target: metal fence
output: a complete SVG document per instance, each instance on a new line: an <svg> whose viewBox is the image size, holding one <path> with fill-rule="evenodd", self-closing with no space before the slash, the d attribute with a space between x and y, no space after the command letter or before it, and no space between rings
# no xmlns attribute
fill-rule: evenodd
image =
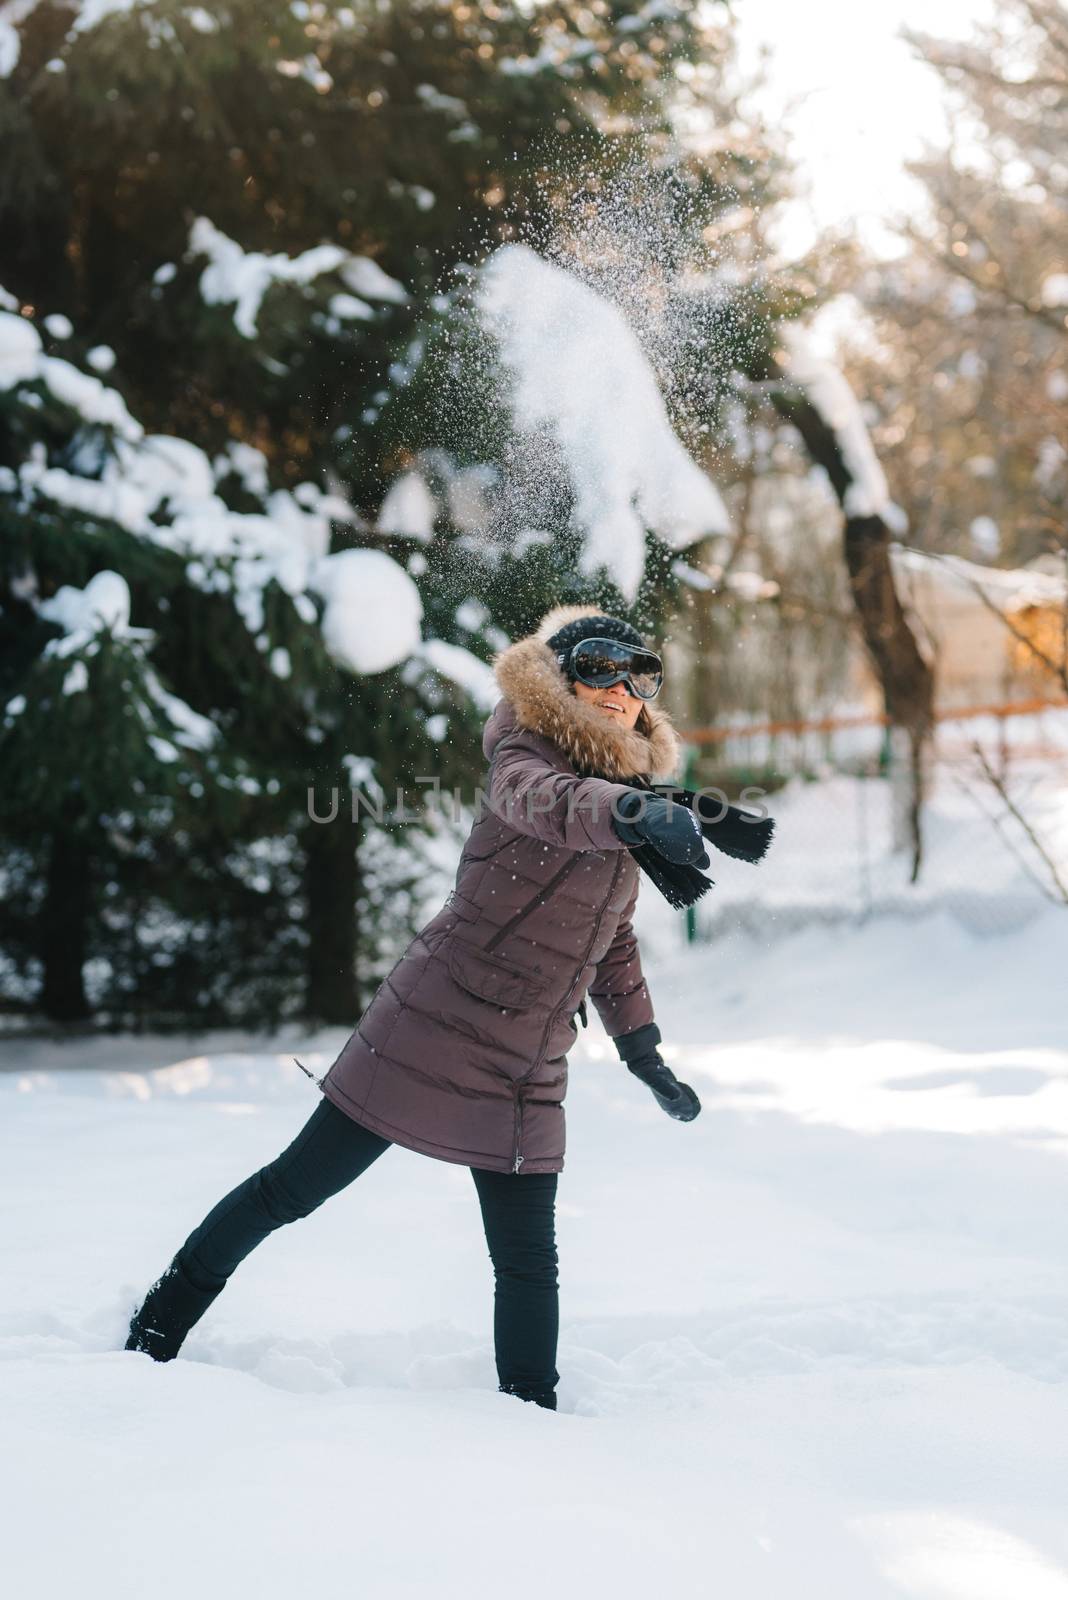
<svg viewBox="0 0 1068 1600"><path fill-rule="evenodd" d="M707 939L740 928L768 936L812 923L860 923L877 914L918 916L942 909L981 935L1017 929L1054 904L1068 913L1068 704L1043 700L943 710L925 760L926 798L921 812L922 858L917 881L911 880L912 850L900 821L906 771L904 754L884 718L860 713L803 722L732 725L686 732L690 781L720 786L733 798L748 784L764 790L763 804L776 819L776 839L758 869L712 853L717 892L702 899L689 920L692 936Z"/></svg>

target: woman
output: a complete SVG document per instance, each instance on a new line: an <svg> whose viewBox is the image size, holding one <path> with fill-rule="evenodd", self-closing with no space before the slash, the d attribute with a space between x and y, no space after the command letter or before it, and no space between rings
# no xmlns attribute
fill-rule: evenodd
<svg viewBox="0 0 1068 1600"><path fill-rule="evenodd" d="M490 784L461 856L454 891L397 962L321 1083L324 1098L287 1150L220 1201L186 1241L133 1318L126 1347L168 1361L244 1257L275 1228L306 1215L356 1178L393 1143L472 1169L495 1275L494 1336L499 1389L555 1410L558 1293L554 1217L557 1176L564 1164L566 1059L588 991L622 1058L672 1116L688 1122L701 1110L696 1095L664 1065L632 921L642 864L661 886L672 880L686 901L709 885L695 867L708 865L699 821L690 809L647 794L649 780L670 775L679 744L666 714L651 705L663 678L660 661L628 623L582 605L551 610L537 631L500 654L495 671L503 695L483 732Z"/></svg>

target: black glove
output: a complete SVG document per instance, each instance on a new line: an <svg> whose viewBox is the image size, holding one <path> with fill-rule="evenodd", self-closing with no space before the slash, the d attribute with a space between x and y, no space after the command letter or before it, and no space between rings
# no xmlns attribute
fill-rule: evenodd
<svg viewBox="0 0 1068 1600"><path fill-rule="evenodd" d="M657 1049L661 1036L656 1024L652 1023L614 1039L618 1052L630 1071L651 1089L658 1103L674 1119L686 1122L693 1120L700 1112L701 1104L694 1090L688 1085L679 1081L662 1060Z"/></svg>
<svg viewBox="0 0 1068 1600"><path fill-rule="evenodd" d="M628 845L649 844L668 861L677 865L695 865L703 869L710 864L698 819L688 807L643 790L634 789L617 804L613 825L617 836Z"/></svg>

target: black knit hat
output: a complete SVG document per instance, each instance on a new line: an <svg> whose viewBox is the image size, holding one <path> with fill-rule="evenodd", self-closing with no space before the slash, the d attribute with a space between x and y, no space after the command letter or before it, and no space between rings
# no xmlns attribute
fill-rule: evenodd
<svg viewBox="0 0 1068 1600"><path fill-rule="evenodd" d="M647 648L639 632L630 624L620 618L606 615L582 616L568 622L546 641L549 648L558 656L570 653L574 646L588 638L606 638L639 648Z"/></svg>

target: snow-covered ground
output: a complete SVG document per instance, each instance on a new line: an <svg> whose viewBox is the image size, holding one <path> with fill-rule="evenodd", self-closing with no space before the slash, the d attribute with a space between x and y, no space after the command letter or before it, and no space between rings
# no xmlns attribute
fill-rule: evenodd
<svg viewBox="0 0 1068 1600"><path fill-rule="evenodd" d="M350 1189L255 1252L168 1367L120 1351L132 1304L209 1205L288 1142L318 1099L289 1054L325 1069L345 1036L94 1041L90 1046L3 1045L0 1125L2 1481L5 1592L22 1597L351 1596L685 1596L1060 1600L1068 1595L1068 1295L1065 1288L1068 1157L1067 914L1050 909L1006 938L977 938L946 914L762 940L740 935L687 949L648 911L649 975L674 1066L700 1089L706 1112L691 1126L672 1124L621 1067L595 1025L572 1057L567 1165L560 1182L561 1410L554 1415L495 1392L490 1336L491 1272L468 1171L393 1149Z"/></svg>

